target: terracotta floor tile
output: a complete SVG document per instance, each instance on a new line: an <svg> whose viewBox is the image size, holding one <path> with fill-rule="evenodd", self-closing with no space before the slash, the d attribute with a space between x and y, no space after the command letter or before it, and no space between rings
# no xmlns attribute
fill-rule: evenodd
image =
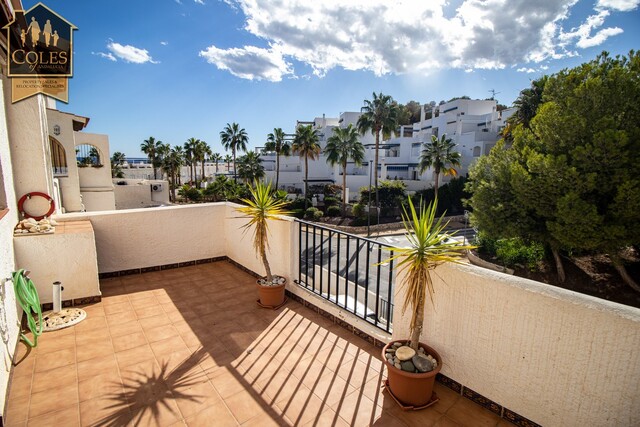
<svg viewBox="0 0 640 427"><path fill-rule="evenodd" d="M199 412L209 407L222 402L222 399L212 385L207 380L206 382L188 383L184 385L179 384L171 389L173 395L182 415L186 418Z"/></svg>
<svg viewBox="0 0 640 427"><path fill-rule="evenodd" d="M39 338L38 342L38 346L36 348L36 353L39 355L49 353L60 350L67 349L74 349L76 345L76 341L75 334L69 334L61 336L52 336L48 333L43 333Z"/></svg>
<svg viewBox="0 0 640 427"><path fill-rule="evenodd" d="M434 385L434 390L437 394L440 400L437 404L433 406L434 409L444 414L460 399L464 399L461 395L455 392L447 387L440 384L437 381Z"/></svg>
<svg viewBox="0 0 640 427"><path fill-rule="evenodd" d="M114 353L114 348L111 339L107 338L108 339L101 339L89 341L84 342L83 345L79 346L76 351L76 355L78 362L80 362L91 359L103 356L109 354Z"/></svg>
<svg viewBox="0 0 640 427"><path fill-rule="evenodd" d="M158 314L138 320L143 329L146 330L152 329L161 326L166 325L171 323L171 321L164 313Z"/></svg>
<svg viewBox="0 0 640 427"><path fill-rule="evenodd" d="M55 392L48 390L32 394L31 401L29 407L29 418L33 418L72 406L77 405L79 400L78 393L78 384L70 384L70 385L55 388Z"/></svg>
<svg viewBox="0 0 640 427"><path fill-rule="evenodd" d="M310 387L314 394L325 401L330 406L342 399L356 390L353 386L349 385L348 383L333 372L328 371L318 379L316 383Z"/></svg>
<svg viewBox="0 0 640 427"><path fill-rule="evenodd" d="M11 399L15 399L24 397L28 397L31 393L32 389L32 377L24 375L17 377L13 377L10 384L10 388L8 391L9 393L7 398Z"/></svg>
<svg viewBox="0 0 640 427"><path fill-rule="evenodd" d="M129 297L125 294L116 294L118 295L104 296L103 297L101 302L105 306L105 310L107 310L106 307L112 305L118 304L126 302L129 302ZM123 289L120 285L118 288Z"/></svg>
<svg viewBox="0 0 640 427"><path fill-rule="evenodd" d="M74 326L76 333L83 331L95 330L100 329L107 329L107 323L105 317L97 316L99 317L91 317L87 316L83 321Z"/></svg>
<svg viewBox="0 0 640 427"><path fill-rule="evenodd" d="M261 414L250 419L250 420L243 423L241 427L287 427L293 424L284 417L274 414L268 413L267 415Z"/></svg>
<svg viewBox="0 0 640 427"><path fill-rule="evenodd" d="M231 413L223 403L218 403L203 410L192 416L185 419L185 421L188 427L210 427L212 424L212 420L215 420L216 427L235 427L239 425Z"/></svg>
<svg viewBox="0 0 640 427"><path fill-rule="evenodd" d="M372 425L382 415L382 408L366 397L357 391L352 393L337 403L332 405L331 408L339 414L339 416L352 425Z"/></svg>
<svg viewBox="0 0 640 427"><path fill-rule="evenodd" d="M147 344L146 336L140 328L140 331L125 335L119 336L114 336L112 339L114 351L118 352L131 349L137 347L142 346Z"/></svg>
<svg viewBox="0 0 640 427"><path fill-rule="evenodd" d="M75 404L62 410L40 416L41 417L30 418L27 424L28 426L39 427L47 425L53 426L76 427L80 427L80 417L79 404Z"/></svg>
<svg viewBox="0 0 640 427"><path fill-rule="evenodd" d="M82 401L88 400L100 397L106 397L116 395L121 395L123 391L120 375L111 372L106 374L97 375L89 379L79 382L78 386L79 390L79 400Z"/></svg>
<svg viewBox="0 0 640 427"><path fill-rule="evenodd" d="M404 411L396 404L390 411L396 418L402 421L407 425L411 427L420 427L435 426L437 422L439 422L443 415L432 407L417 411Z"/></svg>
<svg viewBox="0 0 640 427"><path fill-rule="evenodd" d="M156 357L160 357L166 354L184 350L189 350L187 346L184 342L181 337L176 335L175 336L158 341L150 343L152 350Z"/></svg>
<svg viewBox="0 0 640 427"><path fill-rule="evenodd" d="M110 327L130 322L137 321L137 317L131 306L126 303L128 306L126 309L116 313L108 313L106 317L107 318L107 322Z"/></svg>
<svg viewBox="0 0 640 427"><path fill-rule="evenodd" d="M123 396L119 399L111 397L102 397L80 402L80 413L81 425L86 426L102 425L123 426L127 425L131 419L131 415L128 403L127 403Z"/></svg>
<svg viewBox="0 0 640 427"><path fill-rule="evenodd" d="M436 423L434 427L462 427L463 425L458 423L454 421L450 418L445 415L443 415ZM509 423L506 424L509 426L513 426L513 424ZM470 426L475 426L475 424L471 424Z"/></svg>
<svg viewBox="0 0 640 427"><path fill-rule="evenodd" d="M110 335L110 330L106 327L99 327L101 328L76 331L76 345L78 346L82 345L83 342L96 340L103 339L109 339Z"/></svg>
<svg viewBox="0 0 640 427"><path fill-rule="evenodd" d="M75 364L75 349L64 349L36 356L35 372L42 372L64 366Z"/></svg>
<svg viewBox="0 0 640 427"><path fill-rule="evenodd" d="M174 399L167 397L159 400L153 400L143 405L135 405L130 408L132 416L132 426L150 426L167 427L181 420L182 416Z"/></svg>
<svg viewBox="0 0 640 427"><path fill-rule="evenodd" d="M216 389L222 398L226 398L231 396L243 390L247 383L242 377L238 377L233 375L228 369L224 369L222 374L218 375L214 378L211 379L211 383Z"/></svg>
<svg viewBox="0 0 640 427"><path fill-rule="evenodd" d="M318 419L323 412L327 409L327 405L319 398L310 391L299 390L290 398L279 401L276 405L282 415L284 415L296 425L303 425L315 419Z"/></svg>
<svg viewBox="0 0 640 427"><path fill-rule="evenodd" d="M145 332L147 339L150 343L163 340L169 338L179 335L177 329L172 325L164 325L159 327L147 330Z"/></svg>
<svg viewBox="0 0 640 427"><path fill-rule="evenodd" d="M15 361L21 360L18 364L13 367L13 377L25 376L29 376L33 375L35 365L36 355L32 353L25 357L26 358L21 359L22 356L15 355L14 360ZM18 348L23 347L23 344L18 344Z"/></svg>
<svg viewBox="0 0 640 427"><path fill-rule="evenodd" d="M260 402L260 398L257 394L253 394L245 390L225 399L224 402L235 418L241 424L256 416L268 417L262 402Z"/></svg>
<svg viewBox="0 0 640 427"><path fill-rule="evenodd" d="M329 409L325 409L318 417L311 420L306 423L303 427L350 427L350 425L336 414L333 410Z"/></svg>
<svg viewBox="0 0 640 427"><path fill-rule="evenodd" d="M495 426L500 419L498 416L484 409L475 403L465 398L461 398L448 409L446 413L447 418L462 425L471 425L480 427L483 426Z"/></svg>
<svg viewBox="0 0 640 427"><path fill-rule="evenodd" d="M116 357L118 365L121 369L128 366L141 362L152 359L154 359L154 355L149 344L144 345L127 350L116 353Z"/></svg>
<svg viewBox="0 0 640 427"><path fill-rule="evenodd" d="M32 393L38 393L44 391L54 392L57 387L62 387L77 383L77 368L75 364L46 371L35 373L33 377Z"/></svg>
<svg viewBox="0 0 640 427"><path fill-rule="evenodd" d="M94 317L103 317L107 314L106 313L102 304L98 303L98 304L87 305L79 307L80 308L84 310L87 314L87 317L91 318Z"/></svg>
<svg viewBox="0 0 640 427"><path fill-rule="evenodd" d="M3 420L4 422L6 418L6 424L13 424L18 425L26 422L28 417L29 404L30 400L30 395L25 397L17 398L12 398L8 400L6 409L6 413L4 415Z"/></svg>
<svg viewBox="0 0 640 427"><path fill-rule="evenodd" d="M130 321L125 323L117 324L110 326L109 331L111 337L117 337L130 334L137 333L141 333L143 330L141 326L138 321Z"/></svg>
<svg viewBox="0 0 640 427"><path fill-rule="evenodd" d="M114 373L119 374L118 365L114 354L110 354L82 362L77 364L78 381L83 381L91 378L96 375L103 374Z"/></svg>
<svg viewBox="0 0 640 427"><path fill-rule="evenodd" d="M153 305L139 308L134 310L136 315L138 319L142 319L157 316L166 316L159 304L155 304Z"/></svg>
<svg viewBox="0 0 640 427"><path fill-rule="evenodd" d="M135 299L130 299L131 304L135 310L137 310L149 307L155 307L157 311L160 308L155 306L158 306L159 304L157 300L153 294L151 294L143 298Z"/></svg>

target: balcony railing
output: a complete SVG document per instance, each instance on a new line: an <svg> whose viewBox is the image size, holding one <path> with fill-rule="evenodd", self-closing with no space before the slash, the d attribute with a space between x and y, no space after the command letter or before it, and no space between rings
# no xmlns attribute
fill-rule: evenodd
<svg viewBox="0 0 640 427"><path fill-rule="evenodd" d="M64 177L68 176L68 167L66 166L53 166L52 169L54 178L55 177Z"/></svg>
<svg viewBox="0 0 640 427"><path fill-rule="evenodd" d="M394 255L389 246L376 241L304 221L297 221L299 225L300 260L297 283L303 287L386 332L391 332L392 328L394 269L393 261L383 262Z"/></svg>

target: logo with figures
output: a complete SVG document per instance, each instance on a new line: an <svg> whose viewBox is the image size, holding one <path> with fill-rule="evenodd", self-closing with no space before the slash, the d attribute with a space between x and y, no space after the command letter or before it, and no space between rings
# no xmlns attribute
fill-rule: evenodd
<svg viewBox="0 0 640 427"><path fill-rule="evenodd" d="M73 31L78 28L43 4L39 3L27 11L16 10L13 21L4 27L7 32L8 51L7 74L12 80L12 102L16 102L41 92L42 93L68 103L68 78L73 76Z"/></svg>

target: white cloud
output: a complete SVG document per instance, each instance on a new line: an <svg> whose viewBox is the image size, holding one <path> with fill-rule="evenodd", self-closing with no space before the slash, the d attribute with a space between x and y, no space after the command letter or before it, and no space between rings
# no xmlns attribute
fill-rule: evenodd
<svg viewBox="0 0 640 427"><path fill-rule="evenodd" d="M584 23L568 32L561 34L559 38L563 42L568 43L576 39L577 39L575 46L582 49L588 48L600 45L609 37L614 36L623 32L622 28L614 27L604 28L598 31L592 36L592 32L603 25L610 12L606 10L602 10L598 12L598 14L589 16Z"/></svg>
<svg viewBox="0 0 640 427"><path fill-rule="evenodd" d="M219 69L226 70L238 77L253 80L266 80L275 82L281 81L284 75L293 75L293 70L291 64L287 63L280 52L275 49L264 49L252 46L246 46L242 48L220 49L212 46L198 54L210 63L216 65Z"/></svg>
<svg viewBox="0 0 640 427"><path fill-rule="evenodd" d="M167 46L169 43L170 42L164 41L160 41L160 44L163 46Z"/></svg>
<svg viewBox="0 0 640 427"><path fill-rule="evenodd" d="M116 62L117 60L111 53L97 52L90 52L94 55L99 56L108 60Z"/></svg>
<svg viewBox="0 0 640 427"><path fill-rule="evenodd" d="M116 42L110 41L107 45L107 49L117 57L127 62L140 64L149 62L154 64L159 62L154 61L147 50L139 48L129 45L122 45Z"/></svg>
<svg viewBox="0 0 640 427"><path fill-rule="evenodd" d="M640 0L598 0L596 6L597 8L602 9L610 9L618 11L626 12L631 11L637 8L640 4Z"/></svg>
<svg viewBox="0 0 640 427"><path fill-rule="evenodd" d="M521 67L523 68L519 68L515 71L519 72L528 73L535 73L536 71L535 69L531 68Z"/></svg>
<svg viewBox="0 0 640 427"><path fill-rule="evenodd" d="M203 5L206 3L202 0L194 0L195 3Z"/></svg>
<svg viewBox="0 0 640 427"><path fill-rule="evenodd" d="M563 25L578 0L553 0L538 2L527 0L465 0L451 13L448 0L421 1L353 0L342 2L325 0L221 0L242 12L245 17L244 30L268 43L268 49L250 46L222 49L213 44L201 54L211 63L238 76L278 81L285 75L293 73L291 62L296 61L310 68L315 76L322 76L335 67L351 70L366 70L378 75L412 72L426 74L442 68L477 69L501 69L515 65L534 63L576 55L576 50L595 45L620 32L616 29L605 28L592 36L592 29L600 26L588 21L566 34ZM603 2L619 4L635 0L599 0ZM598 10L596 17L606 18L608 11Z"/></svg>
<svg viewBox="0 0 640 427"><path fill-rule="evenodd" d="M182 1L180 0L175 0L176 3L180 5L182 5Z"/></svg>

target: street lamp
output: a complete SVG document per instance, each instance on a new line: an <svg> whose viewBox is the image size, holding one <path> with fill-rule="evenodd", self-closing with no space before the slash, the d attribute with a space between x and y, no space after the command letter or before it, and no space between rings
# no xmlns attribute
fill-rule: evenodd
<svg viewBox="0 0 640 427"><path fill-rule="evenodd" d="M463 236L463 242L465 246L466 244L466 234L468 226L469 214L470 214L468 210L464 210L465 226L465 230Z"/></svg>

